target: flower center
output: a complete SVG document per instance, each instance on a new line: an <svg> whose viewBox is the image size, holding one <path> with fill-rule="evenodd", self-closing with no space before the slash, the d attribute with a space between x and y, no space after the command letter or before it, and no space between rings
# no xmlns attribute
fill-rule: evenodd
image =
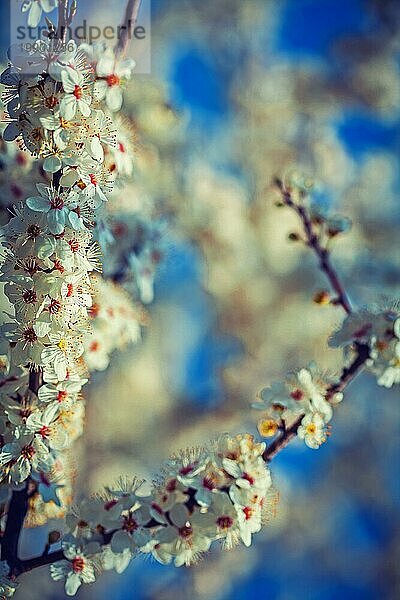
<svg viewBox="0 0 400 600"><path fill-rule="evenodd" d="M34 140L32 141L38 142L42 140L42 130L39 128L33 128L31 132L31 138Z"/></svg>
<svg viewBox="0 0 400 600"><path fill-rule="evenodd" d="M91 184L95 185L96 186L98 182L96 175L92 174L89 175L89 176Z"/></svg>
<svg viewBox="0 0 400 600"><path fill-rule="evenodd" d="M63 273L65 269L64 268L60 260L58 259L57 258L54 262L54 269L60 271L58 272Z"/></svg>
<svg viewBox="0 0 400 600"><path fill-rule="evenodd" d="M57 401L61 403L62 402L66 399L68 395L67 391L63 390L59 390L57 396Z"/></svg>
<svg viewBox="0 0 400 600"><path fill-rule="evenodd" d="M26 231L27 236L30 238L35 238L39 236L41 232L40 228L39 226L35 224L30 224L32 225L29 225Z"/></svg>
<svg viewBox="0 0 400 600"><path fill-rule="evenodd" d="M21 456L26 459L29 460L31 460L35 454L35 450L32 445L28 445L24 447L23 447L21 451Z"/></svg>
<svg viewBox="0 0 400 600"><path fill-rule="evenodd" d="M388 348L388 344L386 341L382 340L377 340L376 344L376 348L381 352L387 349Z"/></svg>
<svg viewBox="0 0 400 600"><path fill-rule="evenodd" d="M216 481L214 477L212 475L208 475L203 478L203 487L211 491L211 490L215 489L216 485Z"/></svg>
<svg viewBox="0 0 400 600"><path fill-rule="evenodd" d="M354 332L354 337L357 338L361 338L369 334L369 333L372 328L372 324L371 323L367 323Z"/></svg>
<svg viewBox="0 0 400 600"><path fill-rule="evenodd" d="M55 107L59 102L56 96L50 96L45 99L45 106L51 109Z"/></svg>
<svg viewBox="0 0 400 600"><path fill-rule="evenodd" d="M30 407L27 407L19 411L19 414L22 419L25 420L32 414L32 411Z"/></svg>
<svg viewBox="0 0 400 600"><path fill-rule="evenodd" d="M304 395L303 391L299 389L297 389L292 392L291 393L290 395L294 400L299 401L303 399Z"/></svg>
<svg viewBox="0 0 400 600"><path fill-rule="evenodd" d="M107 512L108 511L112 508L118 503L117 500L114 499L109 501L104 504L104 508Z"/></svg>
<svg viewBox="0 0 400 600"><path fill-rule="evenodd" d="M123 528L125 530L129 532L130 533L134 532L138 527L138 523L130 513L129 515L124 517Z"/></svg>
<svg viewBox="0 0 400 600"><path fill-rule="evenodd" d="M193 529L188 521L183 527L179 528L179 536L185 539L190 538L193 533Z"/></svg>
<svg viewBox="0 0 400 600"><path fill-rule="evenodd" d="M306 428L308 434L312 435L313 434L316 432L316 425L314 423L310 423Z"/></svg>
<svg viewBox="0 0 400 600"><path fill-rule="evenodd" d="M229 529L233 524L233 520L230 516L226 515L225 516L221 516L217 518L216 522L217 526L221 528L222 529Z"/></svg>
<svg viewBox="0 0 400 600"><path fill-rule="evenodd" d="M255 480L252 476L245 472L245 473L242 474L242 479L244 479L250 483L250 485L253 485L255 481Z"/></svg>
<svg viewBox="0 0 400 600"><path fill-rule="evenodd" d="M72 252L76 253L79 249L79 244L77 240L75 239L68 241L68 243Z"/></svg>
<svg viewBox="0 0 400 600"><path fill-rule="evenodd" d="M97 341L92 341L89 347L90 351L95 352L99 349L99 342Z"/></svg>
<svg viewBox="0 0 400 600"><path fill-rule="evenodd" d="M61 303L57 300L56 299L52 299L48 307L48 310L50 314L56 314L60 311L61 307Z"/></svg>
<svg viewBox="0 0 400 600"><path fill-rule="evenodd" d="M272 419L266 419L258 423L258 429L260 433L261 436L266 437L270 437L274 436L278 429L278 424Z"/></svg>
<svg viewBox="0 0 400 600"><path fill-rule="evenodd" d="M189 465L182 467L179 471L180 474L183 475L187 475L193 471L195 466L194 463L193 465Z"/></svg>
<svg viewBox="0 0 400 600"><path fill-rule="evenodd" d="M65 353L67 349L67 341L63 338L61 339L60 339L57 345L60 350Z"/></svg>
<svg viewBox="0 0 400 600"><path fill-rule="evenodd" d="M50 203L51 209L60 210L64 207L64 201L59 197L55 197L51 199Z"/></svg>
<svg viewBox="0 0 400 600"><path fill-rule="evenodd" d="M90 307L89 312L91 317L94 318L99 314L100 310L100 306L96 303L95 303Z"/></svg>
<svg viewBox="0 0 400 600"><path fill-rule="evenodd" d="M253 513L253 509L250 507L247 506L243 508L243 512L245 516L245 519L248 520L252 517Z"/></svg>
<svg viewBox="0 0 400 600"><path fill-rule="evenodd" d="M73 94L77 100L79 100L81 99L83 95L83 91L81 87L77 85L75 85L74 89Z"/></svg>
<svg viewBox="0 0 400 600"><path fill-rule="evenodd" d="M48 437L51 431L49 427L45 425L44 425L40 428L39 432L39 436L40 434L43 439L44 439Z"/></svg>
<svg viewBox="0 0 400 600"><path fill-rule="evenodd" d="M29 258L23 263L22 264L22 268L31 276L37 273L39 269L39 265L35 258Z"/></svg>
<svg viewBox="0 0 400 600"><path fill-rule="evenodd" d="M174 492L176 489L176 479L172 479L168 481L166 485L166 490L169 492Z"/></svg>
<svg viewBox="0 0 400 600"><path fill-rule="evenodd" d="M111 87L116 86L120 84L120 79L116 74L112 74L108 76L107 76L106 80L109 87Z"/></svg>
<svg viewBox="0 0 400 600"><path fill-rule="evenodd" d="M72 296L74 289L74 288L73 284L69 283L67 285L67 292L66 296L68 297Z"/></svg>
<svg viewBox="0 0 400 600"><path fill-rule="evenodd" d="M78 573L82 572L85 566L85 562L83 558L81 557L75 557L72 561L72 568L74 572L74 573Z"/></svg>
<svg viewBox="0 0 400 600"><path fill-rule="evenodd" d="M35 291L36 290L25 290L22 295L23 299L26 304L34 304L37 300L37 295Z"/></svg>
<svg viewBox="0 0 400 600"><path fill-rule="evenodd" d="M23 335L24 340L29 343L33 343L37 341L37 336L33 328L31 327L24 330Z"/></svg>

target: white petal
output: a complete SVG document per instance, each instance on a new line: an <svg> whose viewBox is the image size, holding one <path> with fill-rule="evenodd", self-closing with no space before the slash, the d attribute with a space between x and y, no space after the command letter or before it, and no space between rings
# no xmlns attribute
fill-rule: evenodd
<svg viewBox="0 0 400 600"><path fill-rule="evenodd" d="M28 27L36 28L40 21L42 13L42 8L41 6L38 2L34 1L31 7L28 18Z"/></svg>
<svg viewBox="0 0 400 600"><path fill-rule="evenodd" d="M65 584L65 590L67 595L70 596L74 596L81 585L81 580L78 574L70 572L67 577Z"/></svg>
<svg viewBox="0 0 400 600"><path fill-rule="evenodd" d="M121 89L116 86L115 87L111 87L108 91L106 95L106 100L108 108L112 111L115 112L120 110L122 106L123 99Z"/></svg>
<svg viewBox="0 0 400 600"><path fill-rule="evenodd" d="M61 100L60 105L60 113L64 118L64 119L68 121L72 120L75 116L76 112L77 102L75 97L69 94Z"/></svg>

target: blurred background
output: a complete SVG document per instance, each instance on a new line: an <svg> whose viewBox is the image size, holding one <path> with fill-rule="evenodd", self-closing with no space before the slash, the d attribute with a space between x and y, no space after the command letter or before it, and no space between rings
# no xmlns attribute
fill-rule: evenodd
<svg viewBox="0 0 400 600"><path fill-rule="evenodd" d="M88 389L87 427L74 459L77 469L76 499L115 480L121 474L154 477L161 462L173 451L211 439L220 431L256 431L257 416L248 406L260 389L292 368L317 359L322 368L340 370L341 353L326 347L326 339L341 319L340 308L315 306L312 295L326 285L313 257L286 237L298 227L294 216L276 207L272 179L300 168L318 181L315 193L321 203L353 218L353 230L334 246L334 259L355 305L399 295L400 252L399 247L400 205L395 193L399 183L400 52L400 4L395 0L151 0L151 75L137 75L128 88L125 107L138 131L138 174L133 187L121 194L125 210L145 197L169 223L163 237L163 257L155 279L155 299L148 309L149 321L142 344L113 355L108 371L95 374ZM255 537L253 546L223 553L216 547L200 564L190 569L167 567L139 556L122 575L106 574L78 594L86 600L173 600L241 600L259 597L275 600L397 599L399 595L399 467L399 391L377 388L373 378L365 374L352 385L334 421L331 439L316 452L295 441L273 461L272 470L281 497L277 517ZM44 569L35 572L16 600L60 600L65 594ZM45 542L47 527L25 530L24 543L27 549ZM3 59L7 44L7 9L2 5ZM97 9L95 0L79 0L86 13ZM115 0L112 9L123 14L124 1Z"/></svg>

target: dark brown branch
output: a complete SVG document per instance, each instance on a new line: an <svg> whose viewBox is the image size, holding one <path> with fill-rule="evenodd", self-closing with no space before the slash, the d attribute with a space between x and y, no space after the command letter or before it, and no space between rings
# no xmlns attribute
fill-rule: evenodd
<svg viewBox="0 0 400 600"><path fill-rule="evenodd" d="M65 559L64 555L63 550L57 550L57 551L21 561L19 563L17 570L16 575L18 575L31 571L36 568L55 563Z"/></svg>
<svg viewBox="0 0 400 600"><path fill-rule="evenodd" d="M344 367L340 378L337 384L332 385L328 391L327 398L329 401L333 396L333 395L339 392L343 392L347 387L357 376L363 369L367 360L370 356L370 350L368 344L355 343L355 348L357 353L354 360L349 367Z"/></svg>
<svg viewBox="0 0 400 600"><path fill-rule="evenodd" d="M305 414L301 414L291 426L283 431L265 450L263 454L263 459L267 462L271 461L274 456L284 449L294 437L296 437L298 429Z"/></svg>
<svg viewBox="0 0 400 600"><path fill-rule="evenodd" d="M356 344L356 349L357 353L355 358L349 367L345 367L337 383L332 385L327 392L326 399L329 401L336 393L344 391L357 375L362 371L369 356L369 346L366 344ZM297 434L298 429L305 414L301 414L291 426L283 431L266 449L263 454L263 458L267 462L271 461L281 450L285 448L288 444Z"/></svg>
<svg viewBox="0 0 400 600"><path fill-rule="evenodd" d="M128 0L126 7L123 24L120 31L121 31L118 43L115 49L115 56L122 56L126 53L132 33L132 28L137 21L138 15L140 8L141 4L141 0Z"/></svg>
<svg viewBox="0 0 400 600"><path fill-rule="evenodd" d="M19 570L20 561L18 557L18 545L21 532L29 506L29 478L23 490L13 491L7 513L7 519L4 534L1 541L1 556L2 560L7 560L10 567L10 573L13 574ZM31 370L29 374L29 389L36 394L43 382L42 371Z"/></svg>
<svg viewBox="0 0 400 600"><path fill-rule="evenodd" d="M330 260L330 254L328 250L321 245L320 240L314 232L311 220L304 206L295 202L292 197L290 191L286 189L281 181L277 179L276 184L281 192L284 205L291 207L298 215L302 222L307 244L314 252L318 258L320 268L325 274L337 296L335 303L342 306L346 313L350 314L352 311L351 305L344 287L341 282Z"/></svg>
<svg viewBox="0 0 400 600"><path fill-rule="evenodd" d="M1 559L7 561L10 568L10 573L13 574L18 568L19 561L18 556L18 545L20 535L28 508L29 499L28 492L28 483L25 488L19 491L13 491L9 505L5 530L1 545Z"/></svg>

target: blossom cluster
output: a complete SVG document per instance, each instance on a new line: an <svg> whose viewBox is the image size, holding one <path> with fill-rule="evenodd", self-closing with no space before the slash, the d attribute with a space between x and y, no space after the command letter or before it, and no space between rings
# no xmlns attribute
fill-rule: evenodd
<svg viewBox="0 0 400 600"><path fill-rule="evenodd" d="M105 276L110 277L124 286L131 296L144 304L152 303L154 296L154 281L157 270L166 253L166 244L165 237L166 223L164 219L157 219L149 220L136 213L115 213L110 218L112 238L105 247L107 254L107 261L105 265Z"/></svg>
<svg viewBox="0 0 400 600"><path fill-rule="evenodd" d="M138 305L134 306L128 293L120 286L109 280L105 280L96 275L92 278L93 292L93 300L90 311L92 331L84 337L84 359L89 372L105 370L109 365L111 354L116 350L120 350L129 345L137 343L141 337L141 328L146 322L146 316L142 308Z"/></svg>
<svg viewBox="0 0 400 600"><path fill-rule="evenodd" d="M320 373L314 363L307 368L303 368L290 374L284 381L276 381L261 391L252 406L265 414L258 424L259 435L267 438L275 436L279 431L284 431L300 418L300 423L297 429L297 435L311 448L319 448L327 439L330 427L329 423L333 415L333 409L343 398L343 392L336 391L334 380L325 374ZM388 308L376 306L369 307L353 312L346 316L341 326L331 337L329 341L330 347L344 347L345 357L351 355L362 345L367 347L369 355L364 365L377 377L377 384L388 388L400 383L400 314L396 304Z"/></svg>
<svg viewBox="0 0 400 600"><path fill-rule="evenodd" d="M315 449L325 442L329 433L329 423L333 415L333 406L340 402L344 395L340 392L328 394L333 382L329 377L320 373L314 363L307 367L289 374L285 380L273 382L270 386L265 388L260 392L256 402L252 404L253 408L264 411L263 418L259 421L258 426L259 433L264 437L272 437L279 431L285 429L301 416L301 423L296 434L311 448Z"/></svg>
<svg viewBox="0 0 400 600"><path fill-rule="evenodd" d="M321 200L322 193L321 184L313 178L298 170L290 169L285 175L282 183L286 191L290 193L292 200L305 209L310 221L310 223L314 230L313 232L325 246L331 240L341 234L349 232L352 226L351 220L346 216L332 212L327 203Z"/></svg>
<svg viewBox="0 0 400 600"><path fill-rule="evenodd" d="M400 383L400 313L398 305L388 307L373 306L366 307L347 316L341 326L331 337L329 342L332 347L343 347L346 353L351 352L355 344L366 344L369 348L369 358L366 365L376 376L378 385L389 388Z"/></svg>
<svg viewBox="0 0 400 600"><path fill-rule="evenodd" d="M41 160L45 177L26 200L13 205L11 219L2 229L3 252L0 278L10 305L6 322L1 328L1 352L10 384L2 386L0 398L4 412L3 444L0 453L1 480L6 484L17 485L31 477L36 483L42 501L60 506L59 489L66 487L63 470L65 453L82 431L84 404L80 395L82 386L87 382L87 368L83 355L91 329L91 311L97 310L93 303L93 273L101 271L101 251L93 233L97 213L105 202L119 171L116 160L107 159L117 147L117 137L111 114L96 86L98 82L84 50L71 42L65 46L51 39L46 47L42 43L29 59L37 68L37 74L25 74L24 64L9 65L0 78L5 87L3 98L7 111L7 125L3 134L4 140L18 143L21 150L14 154L17 158L29 154ZM132 326L125 332L125 340L138 338L138 324L121 300L118 309L121 317L130 315ZM28 371L41 382L34 390L28 380Z"/></svg>
<svg viewBox="0 0 400 600"><path fill-rule="evenodd" d="M262 457L265 443L255 443L251 435L238 435L234 437L224 435L209 447L194 449L173 457L164 465L162 477L156 482L150 494L146 494L142 486L143 481L121 482L113 488L107 488L103 495L82 501L66 518L68 530L62 541L65 560L51 565L51 575L56 580L64 580L67 595L74 595L81 584L94 582L97 572L112 569L122 572L137 552L148 553L164 565L173 561L176 566L192 565L208 550L214 540L220 540L225 548L231 548L242 541L246 546L250 546L253 534L260 530L263 519L273 512L277 496L273 493L270 473Z"/></svg>

